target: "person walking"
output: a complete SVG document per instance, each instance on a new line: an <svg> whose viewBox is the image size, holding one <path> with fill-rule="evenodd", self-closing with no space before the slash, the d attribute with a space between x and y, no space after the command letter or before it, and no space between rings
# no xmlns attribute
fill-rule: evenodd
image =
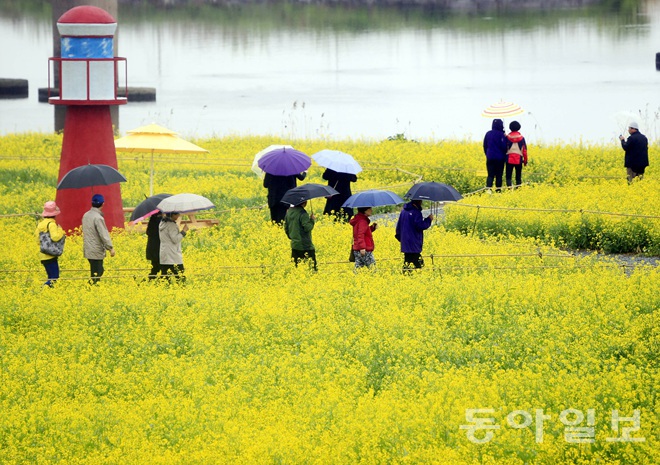
<svg viewBox="0 0 660 465"><path fill-rule="evenodd" d="M519 131L521 127L520 123L516 121L512 121L509 126L511 132L506 136L507 142L506 179L507 187L512 187L512 176L515 169L516 181L516 186L520 186L522 182L521 174L523 165L526 166L528 161L527 151L527 147L525 139Z"/></svg>
<svg viewBox="0 0 660 465"><path fill-rule="evenodd" d="M353 208L347 207L342 207L343 203L352 195L351 187L351 183L357 181L357 176L354 174L338 172L328 168L323 173L322 178L328 181L328 186L333 188L340 193L327 198L326 205L323 213L326 215L334 214L338 220L347 221L352 217L354 213Z"/></svg>
<svg viewBox="0 0 660 465"><path fill-rule="evenodd" d="M431 226L434 215L430 214L428 217L424 218L422 214L422 200L411 200L409 203L405 204L399 216L396 226L395 233L395 237L400 243L402 253L404 253L404 262L403 269L404 273L411 273L411 266L418 270L425 265L421 254L423 249L424 231Z"/></svg>
<svg viewBox="0 0 660 465"><path fill-rule="evenodd" d="M180 212L171 212L164 215L159 225L159 233L160 245L159 252L160 268L162 276L168 276L168 281L170 274L176 276L177 281L185 281L185 277L183 277L184 269L181 244L183 239L187 235L188 227L186 223L180 231L177 222L180 216Z"/></svg>
<svg viewBox="0 0 660 465"><path fill-rule="evenodd" d="M159 227L162 217L162 212L159 212L151 216L149 219L146 230L147 239L146 250L146 258L150 261L152 266L149 275L150 280L155 279L160 271L160 238Z"/></svg>
<svg viewBox="0 0 660 465"><path fill-rule="evenodd" d="M311 260L313 270L317 272L317 263L316 256L311 234L315 224L315 214L309 215L305 209L307 200L293 207L288 209L285 216L284 227L285 232L291 243L291 257L297 267L300 262L304 260Z"/></svg>
<svg viewBox="0 0 660 465"><path fill-rule="evenodd" d="M377 228L377 223L370 224L370 218L373 212L371 207L358 207L358 213L348 222L353 228L353 252L355 260L355 269L363 267L374 267L376 262L373 253L375 247L372 234Z"/></svg>
<svg viewBox="0 0 660 465"><path fill-rule="evenodd" d="M492 125L492 129L487 132L483 141L483 148L486 158L487 178L486 187L490 190L493 184L493 180L495 180L496 189L500 190L502 186L502 179L506 158L507 146L504 128L504 122L500 119L494 119Z"/></svg>
<svg viewBox="0 0 660 465"><path fill-rule="evenodd" d="M37 225L35 233L38 242L41 243L41 233L48 233L52 242L59 242L65 237L65 233L61 226L56 221L55 217L60 214L60 210L55 201L47 201L44 205L42 213L42 219ZM45 269L47 276L47 280L44 284L44 286L52 287L60 276L59 264L57 255L53 255L40 251L40 260Z"/></svg>
<svg viewBox="0 0 660 465"><path fill-rule="evenodd" d="M640 132L638 123L633 121L629 125L628 130L629 136L626 140L622 134L619 137L622 147L625 153L624 164L627 170L627 177L628 183L632 183L633 179L637 177L642 180L646 167L649 166L648 149L648 139Z"/></svg>
<svg viewBox="0 0 660 465"><path fill-rule="evenodd" d="M284 221L289 205L280 202L287 190L297 187L297 180L304 180L306 176L306 172L301 173L296 175L283 176L273 175L269 173L265 173L263 184L264 188L268 189L267 200L270 211L271 219L275 223L280 224Z"/></svg>
<svg viewBox="0 0 660 465"><path fill-rule="evenodd" d="M106 225L102 211L104 203L104 197L100 194L95 194L92 198L92 208L82 216L83 247L84 257L87 259L90 265L91 284L97 284L104 273L104 259L106 255L106 251L109 251L111 257L115 257L115 250Z"/></svg>

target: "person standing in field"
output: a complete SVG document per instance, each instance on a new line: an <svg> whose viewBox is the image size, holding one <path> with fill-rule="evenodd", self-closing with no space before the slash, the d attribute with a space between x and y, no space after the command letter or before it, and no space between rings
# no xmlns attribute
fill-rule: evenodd
<svg viewBox="0 0 660 465"><path fill-rule="evenodd" d="M104 203L104 197L100 194L95 194L92 198L92 208L82 216L83 248L84 256L90 264L91 284L97 284L104 273L104 259L106 255L106 251L109 251L111 257L115 257L115 250L106 225L102 211Z"/></svg>
<svg viewBox="0 0 660 465"><path fill-rule="evenodd" d="M295 175L283 176L273 175L269 173L265 173L263 184L264 188L268 189L267 200L270 211L271 219L275 223L280 224L284 221L288 207L288 205L281 202L281 200L287 191L297 186L297 180L304 180L306 176L306 172Z"/></svg>
<svg viewBox="0 0 660 465"><path fill-rule="evenodd" d="M155 279L160 271L160 238L159 227L162 217L162 212L159 212L151 216L147 225L146 232L147 237L146 252L146 258L150 261L152 266L149 275L150 280Z"/></svg>
<svg viewBox="0 0 660 465"><path fill-rule="evenodd" d="M519 131L521 127L520 123L516 121L512 121L509 126L511 132L506 136L507 142L506 180L507 187L512 187L512 176L515 169L516 182L516 186L520 186L522 183L522 167L527 165L528 160L527 151L527 147L525 139Z"/></svg>
<svg viewBox="0 0 660 465"><path fill-rule="evenodd" d="M38 224L36 228L35 234L39 243L41 233L48 233L52 242L58 242L65 236L65 232L59 224L57 224L55 217L60 214L60 210L55 201L49 201L44 204L42 215L42 219ZM40 252L40 260L47 274L47 280L43 285L51 288L60 276L60 272L58 260L58 256L50 255L44 252Z"/></svg>
<svg viewBox="0 0 660 465"><path fill-rule="evenodd" d="M181 243L189 228L186 223L180 231L177 223L180 213L176 212L171 212L164 215L159 225L159 229L160 247L159 252L160 268L162 276L167 276L171 274L176 276L177 281L185 281L185 277L181 276L184 272Z"/></svg>
<svg viewBox="0 0 660 465"><path fill-rule="evenodd" d="M622 147L625 153L624 164L627 170L627 177L628 183L632 183L633 179L637 177L642 180L646 167L649 166L648 149L648 139L640 132L638 123L633 121L629 125L628 130L629 136L626 140L622 134L619 137Z"/></svg>
<svg viewBox="0 0 660 465"><path fill-rule="evenodd" d="M315 218L314 213L310 216L305 209L307 200L293 207L288 209L285 216L284 227L285 232L291 243L291 257L296 267L301 261L310 260L314 271L317 271L317 264L315 248L312 242L312 233L315 223Z"/></svg>
<svg viewBox="0 0 660 465"><path fill-rule="evenodd" d="M504 129L504 122L500 119L494 119L492 125L492 129L487 132L483 141L483 148L486 158L487 178L486 187L491 190L493 183L495 179L496 190L500 190L502 186L502 178L506 161L507 145Z"/></svg>
<svg viewBox="0 0 660 465"><path fill-rule="evenodd" d="M376 262L373 253L375 247L372 233L377 227L376 223L370 224L370 218L373 212L371 207L358 207L358 213L348 222L353 228L353 252L355 260L355 269L363 267L370 267L375 266Z"/></svg>
<svg viewBox="0 0 660 465"><path fill-rule="evenodd" d="M401 252L404 253L404 273L411 273L411 266L418 270L425 265L421 254L423 249L424 231L430 227L434 217L431 213L427 218L423 218L422 211L422 200L412 200L405 205L400 213L396 226L395 233L395 238L400 242L401 248Z"/></svg>
<svg viewBox="0 0 660 465"><path fill-rule="evenodd" d="M326 215L334 214L338 220L348 221L354 214L353 208L347 207L342 207L343 203L352 195L351 183L357 181L357 176L354 174L338 172L328 168L323 173L322 178L328 181L328 186L333 188L340 193L327 198L325 208L323 213Z"/></svg>

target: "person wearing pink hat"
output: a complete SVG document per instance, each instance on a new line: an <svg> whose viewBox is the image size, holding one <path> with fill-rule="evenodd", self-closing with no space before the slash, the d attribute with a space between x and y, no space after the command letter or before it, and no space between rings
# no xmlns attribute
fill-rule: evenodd
<svg viewBox="0 0 660 465"><path fill-rule="evenodd" d="M44 204L42 215L42 220L38 223L35 234L39 243L41 242L40 239L41 233L48 233L52 242L58 242L65 237L65 233L61 226L56 222L55 217L60 214L60 210L54 201L49 201ZM44 285L49 287L53 287L53 285L59 277L60 273L58 260L58 256L50 255L40 251L40 259L46 271L48 278Z"/></svg>

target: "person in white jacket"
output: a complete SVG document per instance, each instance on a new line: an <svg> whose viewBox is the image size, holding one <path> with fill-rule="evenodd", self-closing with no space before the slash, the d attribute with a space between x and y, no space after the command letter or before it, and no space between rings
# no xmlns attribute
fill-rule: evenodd
<svg viewBox="0 0 660 465"><path fill-rule="evenodd" d="M180 231L177 222L180 215L178 212L171 212L164 215L159 226L160 250L160 262L161 274L164 276L171 274L176 276L178 280L182 278L179 274L183 274L184 270L182 255L181 243L186 234L188 229L188 225L184 225Z"/></svg>
<svg viewBox="0 0 660 465"><path fill-rule="evenodd" d="M106 225L103 215L102 210L104 202L104 197L100 194L95 194L92 198L92 208L84 214L82 220L83 246L84 256L90 264L91 284L97 284L104 273L103 261L108 250L111 257L115 257L115 250Z"/></svg>

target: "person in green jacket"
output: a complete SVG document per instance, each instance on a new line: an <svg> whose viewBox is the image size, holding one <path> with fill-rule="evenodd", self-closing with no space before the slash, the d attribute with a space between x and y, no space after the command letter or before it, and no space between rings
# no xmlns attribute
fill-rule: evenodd
<svg viewBox="0 0 660 465"><path fill-rule="evenodd" d="M312 242L311 232L314 227L315 217L313 213L310 217L305 208L307 200L293 207L288 209L285 216L284 224L284 228L288 238L290 239L292 252L291 256L296 266L303 260L311 260L315 272L317 269L317 264L315 250L314 246Z"/></svg>

